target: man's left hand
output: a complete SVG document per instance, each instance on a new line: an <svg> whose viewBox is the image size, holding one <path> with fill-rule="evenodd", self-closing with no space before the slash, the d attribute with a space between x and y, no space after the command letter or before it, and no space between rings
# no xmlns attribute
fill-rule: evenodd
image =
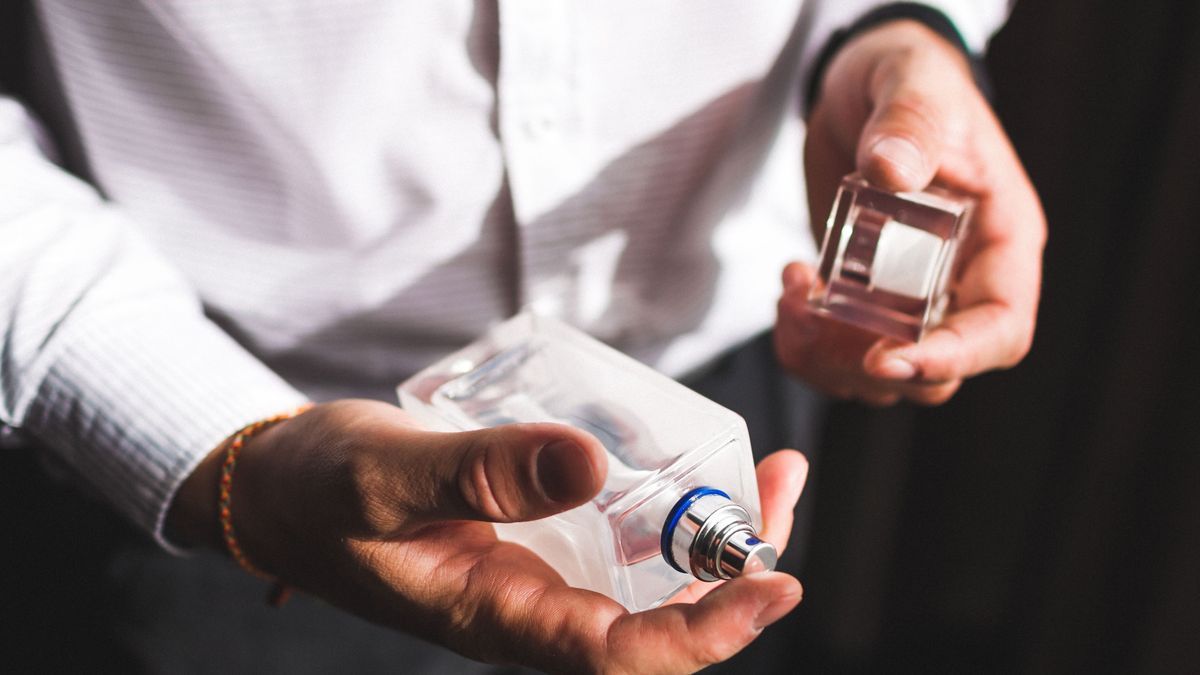
<svg viewBox="0 0 1200 675"><path fill-rule="evenodd" d="M784 284L775 332L776 351L784 368L829 394L887 406L905 399L932 406L950 399L966 377L1017 364L1030 349L1036 317L1046 225L1040 202L1003 129L974 82L966 58L953 44L915 21L893 21L852 38L830 62L809 122L804 156L813 229L824 222L841 177L857 168L873 184L892 191L920 191L932 182L973 195L979 200L972 228L961 251L962 270L952 282L953 301L944 322L915 344L883 338L812 313L805 301L816 272L799 262L784 270Z"/></svg>

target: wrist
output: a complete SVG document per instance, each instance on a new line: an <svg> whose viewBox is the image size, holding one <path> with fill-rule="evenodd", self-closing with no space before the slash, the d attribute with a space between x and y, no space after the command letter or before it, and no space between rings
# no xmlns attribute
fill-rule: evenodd
<svg viewBox="0 0 1200 675"><path fill-rule="evenodd" d="M849 41L828 66L819 100L808 122L814 134L824 125L833 127L836 144L847 157L854 158L863 142L864 128L883 102L905 106L925 118L939 118L931 108L941 101L966 101L979 95L971 79L969 64L963 55L920 23L904 20L894 20L866 31ZM903 100L897 103L898 94Z"/></svg>
<svg viewBox="0 0 1200 675"><path fill-rule="evenodd" d="M209 452L179 487L167 512L164 529L165 538L184 549L202 547L220 550L223 546L219 525L216 492L221 467L230 438Z"/></svg>
<svg viewBox="0 0 1200 675"><path fill-rule="evenodd" d="M901 2L885 5L867 13L848 26L834 33L826 42L809 73L805 87L805 112L810 113L818 101L823 99L824 82L830 79L829 73L835 60L839 60L852 46L862 44L864 35L873 34L876 39L880 33L901 36L905 34L912 38L909 46L934 45L946 48L960 57L985 93L990 89L981 60L975 57L952 21L937 9L918 3Z"/></svg>
<svg viewBox="0 0 1200 675"><path fill-rule="evenodd" d="M261 480L258 474L271 466L271 462L262 462L259 455L270 448L270 436L293 416L307 407L303 407L297 411L269 418L245 427L226 439L207 454L180 486L168 510L165 523L166 536L173 542L185 548L204 547L231 552L225 531L226 522L232 523L232 517L221 515L229 503L223 505L225 490L233 487L231 457L234 465L239 467L236 493L239 528L246 514L255 514L264 509L261 497L268 496L271 479ZM265 485L267 489L256 488L255 484ZM252 456L254 461L246 462Z"/></svg>

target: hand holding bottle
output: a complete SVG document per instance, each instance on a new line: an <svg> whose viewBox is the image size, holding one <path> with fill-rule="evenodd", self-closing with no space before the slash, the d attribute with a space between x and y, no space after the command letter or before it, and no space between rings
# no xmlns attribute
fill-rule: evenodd
<svg viewBox="0 0 1200 675"><path fill-rule="evenodd" d="M521 546L497 540L490 523L540 518L585 503L601 489L606 473L605 450L595 438L575 428L552 424L520 424L462 433L437 433L418 429L398 407L372 401L342 401L323 405L254 437L243 449L234 484L233 521L246 554L257 566L286 582L374 622L421 636L472 658L499 663L517 663L553 671L689 672L732 656L800 602L801 588L793 577L774 572L749 575L720 585L700 583L664 607L632 614L605 596L568 587L538 556ZM782 549L791 525L791 512L803 486L807 465L799 452L783 451L764 460L757 471L765 524L761 537ZM172 530L186 542L219 545L214 493L221 454L218 448L181 488L169 515Z"/></svg>
<svg viewBox="0 0 1200 675"><path fill-rule="evenodd" d="M960 254L963 271L951 284L955 299L943 323L915 344L885 338L814 315L806 301L816 275L810 267L797 263L786 268L775 336L778 355L787 369L830 394L885 406L906 398L924 404L941 404L953 395L965 377L1017 364L1030 349L1040 288L1041 255L1047 229L1040 203L1007 137L972 78L967 62L958 49L920 23L894 20L856 36L840 49L826 71L808 125L805 156L808 196L814 229L822 227L842 175L857 169L872 185L891 191L920 191L934 181L979 199L971 231Z"/></svg>

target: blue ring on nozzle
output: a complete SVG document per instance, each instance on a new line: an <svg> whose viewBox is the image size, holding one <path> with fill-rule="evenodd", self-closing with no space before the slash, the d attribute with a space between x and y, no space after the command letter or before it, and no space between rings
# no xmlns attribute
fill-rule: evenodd
<svg viewBox="0 0 1200 675"><path fill-rule="evenodd" d="M671 551L671 542L674 530L683 514L691 504L700 498L709 495L718 495L731 500L728 494L721 490L710 487L700 487L686 492L672 508L666 520L661 536L660 546L663 557L673 568L683 573L690 573L676 562Z"/></svg>

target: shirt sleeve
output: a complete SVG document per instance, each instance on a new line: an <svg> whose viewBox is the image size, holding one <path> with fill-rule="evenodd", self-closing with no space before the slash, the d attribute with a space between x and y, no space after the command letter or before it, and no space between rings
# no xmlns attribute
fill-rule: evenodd
<svg viewBox="0 0 1200 675"><path fill-rule="evenodd" d="M800 56L802 82L809 81L813 69L826 44L837 31L844 29L869 12L896 3L877 0L808 0L805 10L808 14L807 36ZM952 22L970 51L977 54L983 53L990 38L1006 21L1011 8L1009 0L929 0L918 3L940 11Z"/></svg>
<svg viewBox="0 0 1200 675"><path fill-rule="evenodd" d="M58 168L38 150L31 119L16 101L0 98L0 421L35 438L76 476L171 551L162 531L166 511L177 488L207 453L240 426L303 402L303 396L253 357L204 316L199 299L183 278L142 239L119 207L105 201L94 189Z"/></svg>

